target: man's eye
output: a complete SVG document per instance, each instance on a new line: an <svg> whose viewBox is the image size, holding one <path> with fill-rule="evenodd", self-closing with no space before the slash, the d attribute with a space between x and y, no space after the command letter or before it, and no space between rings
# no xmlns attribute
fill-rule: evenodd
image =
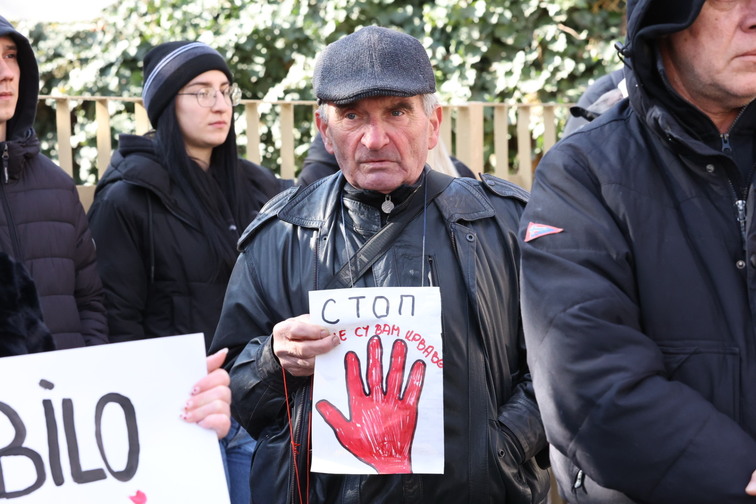
<svg viewBox="0 0 756 504"><path fill-rule="evenodd" d="M402 110L393 110L392 112L392 116L396 116L396 117L404 115L404 111Z"/></svg>
<svg viewBox="0 0 756 504"><path fill-rule="evenodd" d="M354 113L346 113L344 117L351 120L356 118L358 116Z"/></svg>

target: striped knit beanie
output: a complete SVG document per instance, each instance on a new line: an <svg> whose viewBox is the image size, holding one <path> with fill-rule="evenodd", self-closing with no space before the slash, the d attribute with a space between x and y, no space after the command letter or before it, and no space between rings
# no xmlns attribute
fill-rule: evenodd
<svg viewBox="0 0 756 504"><path fill-rule="evenodd" d="M211 70L218 70L222 72L232 81L232 74L225 60L218 51L201 42L175 41L161 44L150 50L144 58L144 81L142 95L143 102L152 126L156 127L161 114L179 90L198 75Z"/></svg>

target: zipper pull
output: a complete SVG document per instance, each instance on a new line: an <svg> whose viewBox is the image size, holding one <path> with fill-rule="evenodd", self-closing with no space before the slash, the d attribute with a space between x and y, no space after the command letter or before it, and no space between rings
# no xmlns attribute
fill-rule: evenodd
<svg viewBox="0 0 756 504"><path fill-rule="evenodd" d="M573 485L573 489L576 490L582 487L583 487L585 477L585 473L581 470L580 469L576 475Z"/></svg>
<svg viewBox="0 0 756 504"><path fill-rule="evenodd" d="M4 183L7 184L9 180L8 162L9 160L8 146L5 142L2 157Z"/></svg>
<svg viewBox="0 0 756 504"><path fill-rule="evenodd" d="M732 151L729 137L729 133L725 133L720 135L722 143L722 151L725 153L729 153Z"/></svg>
<svg viewBox="0 0 756 504"><path fill-rule="evenodd" d="M742 241L745 250L746 238L746 217L747 213L746 202L745 200L737 200L735 204L737 209L737 219L740 226Z"/></svg>

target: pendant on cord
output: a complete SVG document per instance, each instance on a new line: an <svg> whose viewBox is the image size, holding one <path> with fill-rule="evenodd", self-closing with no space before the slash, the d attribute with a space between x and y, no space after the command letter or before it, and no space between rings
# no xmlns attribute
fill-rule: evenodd
<svg viewBox="0 0 756 504"><path fill-rule="evenodd" d="M388 214L393 210L395 206L393 202L391 200L391 196L387 194L384 201L381 205L381 209L384 213Z"/></svg>

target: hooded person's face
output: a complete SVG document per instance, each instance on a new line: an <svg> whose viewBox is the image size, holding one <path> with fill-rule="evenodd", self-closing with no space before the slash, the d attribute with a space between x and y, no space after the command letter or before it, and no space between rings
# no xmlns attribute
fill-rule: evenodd
<svg viewBox="0 0 756 504"><path fill-rule="evenodd" d="M19 91L20 69L17 57L18 53L16 45L12 38L8 37L0 37L0 141L6 140L7 121L11 119L15 113L19 95Z"/></svg>
<svg viewBox="0 0 756 504"><path fill-rule="evenodd" d="M686 29L669 35L659 42L666 72L672 85L678 93L708 115L722 131L726 131L736 116L739 109L756 98L756 0L707 0L693 24Z"/></svg>

